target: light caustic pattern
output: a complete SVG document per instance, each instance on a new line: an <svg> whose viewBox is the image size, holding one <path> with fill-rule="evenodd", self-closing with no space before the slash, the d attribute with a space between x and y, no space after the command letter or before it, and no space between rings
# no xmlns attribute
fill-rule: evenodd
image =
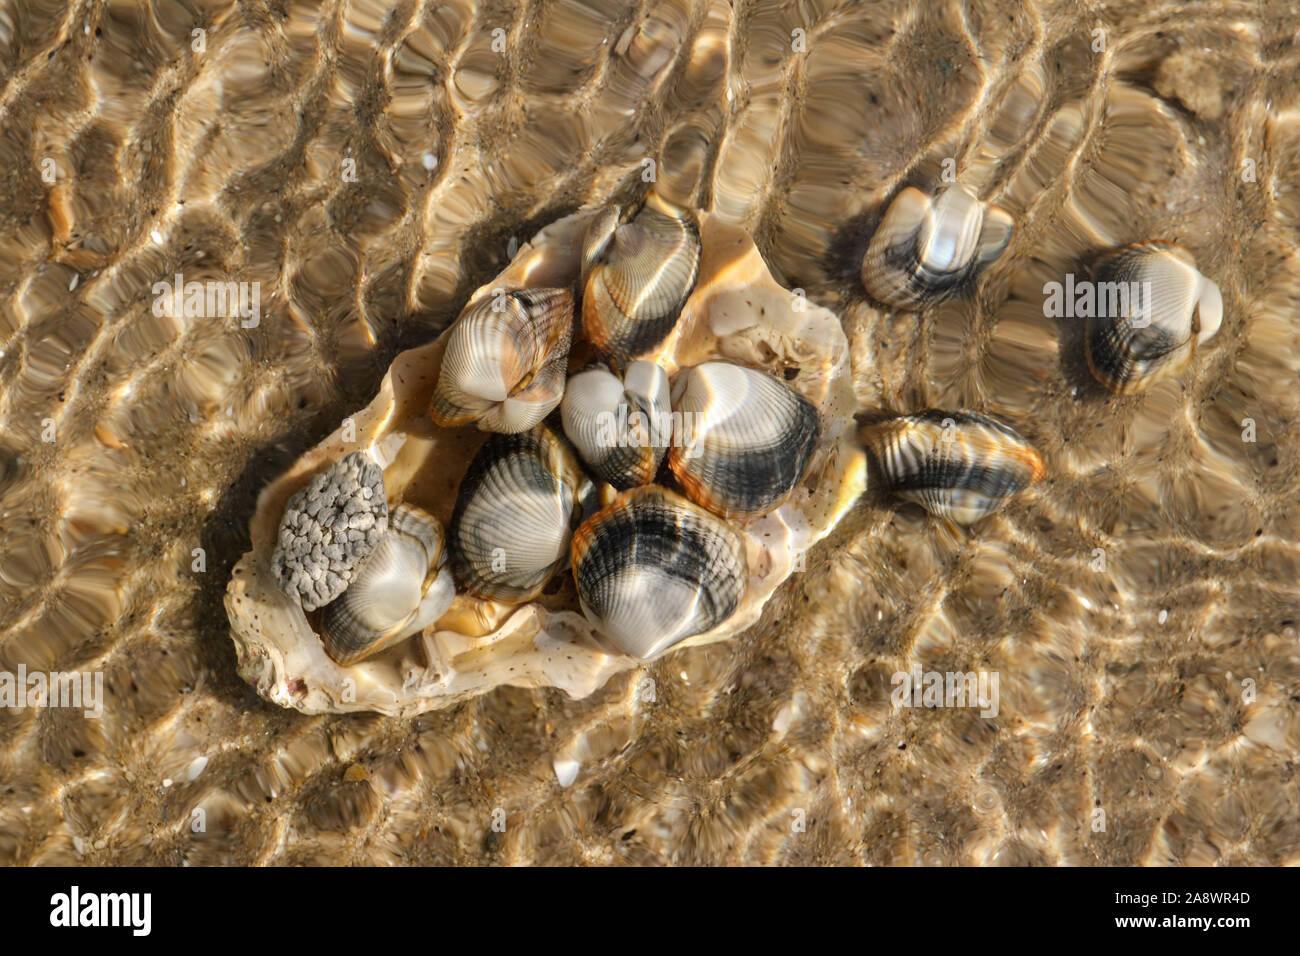
<svg viewBox="0 0 1300 956"><path fill-rule="evenodd" d="M0 710L0 861L21 863L420 862L1244 863L1300 861L1300 814L1291 765L1300 742L1298 403L1300 351L1300 46L1284 5L1115 4L719 2L342 3L63 4L28 0L0 7L0 669L103 671L108 699L98 721L70 708ZM614 680L588 700L510 688L416 720L305 716L266 704L237 679L221 597L260 487L370 397L397 350L429 339L538 227L576 209L632 196L648 174L751 230L778 275L845 318L861 407L890 412L969 406L1009 422L1044 452L1049 477L966 537L870 492L740 640L681 652ZM1153 237L1181 242L1224 293L1220 336L1186 370L1139 395L1113 399L1089 385L1075 323L1043 318L1042 288L1108 248ZM855 275L881 204L904 184L935 185L948 170L1015 216L1019 234L973 293L915 315L872 309ZM891 708L891 674L913 670L998 672L1000 710ZM154 311L152 285L173 278L259 282L261 322Z"/></svg>

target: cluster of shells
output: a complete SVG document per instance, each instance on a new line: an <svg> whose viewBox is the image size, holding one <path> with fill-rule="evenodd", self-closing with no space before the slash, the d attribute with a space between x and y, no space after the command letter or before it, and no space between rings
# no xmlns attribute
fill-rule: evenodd
<svg viewBox="0 0 1300 956"><path fill-rule="evenodd" d="M440 340L397 357L377 398L262 493L252 525L253 548L236 567L227 598L241 672L268 699L310 712L355 710L413 714L506 684L559 687L574 697L587 695L616 672L680 647L730 638L751 625L805 550L830 531L872 478L945 522L967 526L986 518L1047 472L1042 456L1014 429L974 410L927 409L855 427L847 345L837 317L777 284L749 237L710 214L682 208L652 192L637 204L568 217L543 230L500 276L482 287ZM1223 309L1218 289L1175 244L1153 240L1109 252L1095 263L1094 283L1142 287L1145 295L1107 301L1088 314L1084 338L1088 366L1101 386L1122 395L1176 371L1217 331ZM894 310L918 310L967 289L1016 235L1012 217L958 183L934 190L903 189L888 206L862 260L861 278L868 295Z"/></svg>

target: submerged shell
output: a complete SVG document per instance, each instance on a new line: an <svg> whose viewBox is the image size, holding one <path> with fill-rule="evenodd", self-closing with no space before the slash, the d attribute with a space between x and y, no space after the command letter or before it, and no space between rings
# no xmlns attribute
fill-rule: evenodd
<svg viewBox="0 0 1300 956"><path fill-rule="evenodd" d="M271 569L282 590L309 612L337 598L350 584L358 568L384 538L389 520L382 469L364 452L352 452L312 477L307 485L290 497L281 518Z"/></svg>
<svg viewBox="0 0 1300 956"><path fill-rule="evenodd" d="M451 575L443 569L446 563L442 527L432 516L414 506L400 505L390 513L388 532L373 553L363 562L348 589L323 610L321 636L328 655L340 665L349 665L422 630L445 613L455 596Z"/></svg>
<svg viewBox="0 0 1300 956"><path fill-rule="evenodd" d="M573 295L568 289L523 289L487 296L467 306L450 332L432 405L432 418L442 427L453 427L476 422L481 430L518 434L536 425L558 405L563 393L573 325Z"/></svg>
<svg viewBox="0 0 1300 956"><path fill-rule="evenodd" d="M1173 243L1152 241L1128 246L1104 257L1094 271L1092 315L1086 320L1085 351L1090 370L1101 384L1117 394L1136 391L1184 364L1198 346L1212 337L1220 328L1223 306L1219 287L1197 270L1192 254Z"/></svg>
<svg viewBox="0 0 1300 956"><path fill-rule="evenodd" d="M698 229L691 214L652 193L627 220L618 225L607 209L593 221L584 240L582 321L585 334L600 350L620 364L649 353L669 336L695 284L699 270L701 248Z"/></svg>
<svg viewBox="0 0 1300 956"><path fill-rule="evenodd" d="M923 505L931 513L966 526L997 510L1012 496L1041 479L1046 470L1041 456L1014 429L977 412L928 410L887 421L868 430L867 447L894 495Z"/></svg>
<svg viewBox="0 0 1300 956"><path fill-rule="evenodd" d="M647 483L653 480L671 439L671 408L667 373L653 362L632 361L621 379L603 365L597 365L577 373L569 379L561 407L564 432L592 474L620 490Z"/></svg>
<svg viewBox="0 0 1300 956"><path fill-rule="evenodd" d="M538 595L567 558L571 535L591 487L571 450L550 430L543 426L519 435L493 435L476 454L462 480L448 531L451 566L457 579L472 595L519 604Z"/></svg>
<svg viewBox="0 0 1300 956"><path fill-rule="evenodd" d="M734 613L744 591L748 572L745 546L739 534L717 518L678 495L653 485L626 492L580 527L573 538L573 572L583 612L613 646L623 653L645 660L687 638L713 629Z"/></svg>
<svg viewBox="0 0 1300 956"><path fill-rule="evenodd" d="M819 414L811 402L782 382L765 373L723 361L710 361L682 371L673 386L673 409L680 417L680 440L674 440L668 456L670 469L693 501L724 517L761 516L777 506L794 490L804 474L820 436Z"/></svg>
<svg viewBox="0 0 1300 956"><path fill-rule="evenodd" d="M932 198L912 187L906 188L893 200L872 238L862 263L861 276L867 292L881 302L901 309L917 309L960 290L1004 251L1013 236L1014 223L1010 215L999 207L982 202L970 188L959 183L941 187Z"/></svg>

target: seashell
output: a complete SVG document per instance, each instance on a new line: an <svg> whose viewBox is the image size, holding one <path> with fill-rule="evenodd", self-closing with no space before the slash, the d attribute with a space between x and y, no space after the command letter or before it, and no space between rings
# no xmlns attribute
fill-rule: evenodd
<svg viewBox="0 0 1300 956"><path fill-rule="evenodd" d="M274 554L271 561L272 571L282 590L309 612L335 600L349 585L360 566L385 537L389 519L382 469L364 452L352 452L311 478L308 484L290 498L281 517Z"/></svg>
<svg viewBox="0 0 1300 956"><path fill-rule="evenodd" d="M345 592L322 610L321 639L329 656L340 665L349 665L424 629L444 614L456 596L451 575L447 570L442 527L435 518L423 510L404 504L391 510L387 534L357 571Z"/></svg>
<svg viewBox="0 0 1300 956"><path fill-rule="evenodd" d="M931 513L967 526L1000 508L1010 497L1041 479L1046 470L1041 456L1013 429L977 412L928 410L886 421L867 430L867 447L894 495L921 505Z"/></svg>
<svg viewBox="0 0 1300 956"><path fill-rule="evenodd" d="M690 213L652 193L618 225L607 210L598 215L589 228L582 249L583 285L582 319L585 335L603 352L620 364L651 352L669 336L697 280L701 249L698 229Z"/></svg>
<svg viewBox="0 0 1300 956"><path fill-rule="evenodd" d="M629 363L622 380L601 363L569 377L561 408L564 432L591 473L621 490L653 481L671 438L671 411L668 376L662 368L653 362L639 360Z"/></svg>
<svg viewBox="0 0 1300 956"><path fill-rule="evenodd" d="M460 484L448 534L451 565L457 579L472 595L519 604L536 597L567 558L572 531L592 490L572 451L548 428L543 426L519 435L493 435L476 454Z"/></svg>
<svg viewBox="0 0 1300 956"><path fill-rule="evenodd" d="M573 572L583 613L616 649L644 661L685 639L712 630L733 615L745 589L748 572L745 546L738 532L704 510L676 494L654 485L621 493L612 504L584 523L572 537Z"/></svg>
<svg viewBox="0 0 1300 956"><path fill-rule="evenodd" d="M573 300L571 291L559 288L520 289L484 297L468 305L450 331L432 404L432 418L442 427L453 427L476 422L481 430L508 433L527 431L545 418L559 403L563 394L572 332Z"/></svg>
<svg viewBox="0 0 1300 956"><path fill-rule="evenodd" d="M1010 215L999 207L980 201L972 189L959 183L941 187L932 198L912 187L904 189L892 202L872 238L862 263L861 276L866 291L878 301L902 309L918 309L958 291L1004 251L1014 234L1014 223Z"/></svg>
<svg viewBox="0 0 1300 956"><path fill-rule="evenodd" d="M1122 394L1140 390L1156 379L1177 369L1189 359L1197 346L1211 338L1220 328L1223 308L1219 286L1198 271L1191 253L1171 242L1151 241L1127 246L1102 258L1094 271L1094 314L1087 318L1084 340L1087 364L1098 381L1109 390Z"/></svg>
<svg viewBox="0 0 1300 956"><path fill-rule="evenodd" d="M680 372L672 389L673 409L680 417L680 435L669 450L668 461L673 474L691 499L725 518L763 515L779 505L801 481L821 434L818 411L807 399L771 375L724 361L709 361Z"/></svg>

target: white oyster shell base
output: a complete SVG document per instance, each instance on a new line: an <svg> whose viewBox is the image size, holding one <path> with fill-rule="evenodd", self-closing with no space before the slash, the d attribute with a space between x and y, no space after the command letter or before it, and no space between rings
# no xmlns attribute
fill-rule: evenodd
<svg viewBox="0 0 1300 956"><path fill-rule="evenodd" d="M236 565L225 597L241 674L267 700L311 714L370 711L403 717L450 705L503 685L559 688L574 699L590 695L616 673L643 664L610 648L577 609L570 581L560 593L516 608L459 595L449 612L422 633L357 664L341 668L328 657L302 609L279 590L268 568L279 518L288 499L316 471L358 447L367 448L383 466L390 505L409 500L447 521L462 472L485 436L474 429L440 430L428 416L446 335L435 342L400 354L384 379L378 397L261 492L251 526L253 547ZM864 488L866 471L853 426L854 403L846 342L837 316L779 286L746 233L707 213L701 219L702 256L700 278L676 331L657 357L668 372L712 358L725 358L782 375L788 366L800 369L790 384L820 407L824 436L803 483L782 507L762 518L738 524L746 539L750 577L742 603L728 622L665 651L732 638L756 622L772 593L799 566L802 554L830 531ZM476 292L474 298L525 286L566 286L576 282L582 233L591 214L577 214L544 228L501 275Z"/></svg>

